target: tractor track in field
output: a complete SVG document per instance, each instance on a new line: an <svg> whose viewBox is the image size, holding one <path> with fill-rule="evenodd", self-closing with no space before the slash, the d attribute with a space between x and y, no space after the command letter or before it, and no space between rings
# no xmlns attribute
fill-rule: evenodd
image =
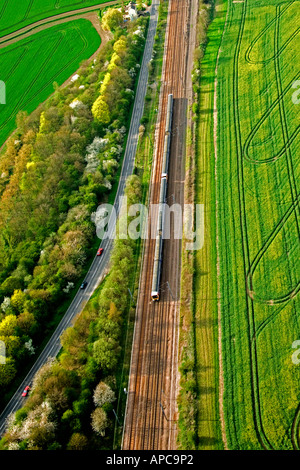
<svg viewBox="0 0 300 470"><path fill-rule="evenodd" d="M295 202L297 197L297 189L293 165L290 145L288 145L289 139L290 141L284 102L284 100L279 99L279 105L280 119L285 151L289 181L292 199L293 203L296 204L295 209L295 218L297 227L298 239L300 234L299 227L299 203L298 206ZM274 38L275 60L274 58L276 80L277 84L278 96L282 95L282 84L280 66L279 57L280 59L279 48L280 26L280 6L277 6L276 10L279 13L276 15L275 32Z"/></svg>
<svg viewBox="0 0 300 470"><path fill-rule="evenodd" d="M24 96L22 96L21 100L17 103L15 107L12 111L10 115L7 119L0 127L1 130L6 124L8 120L14 115L20 106L22 102L24 106L25 105L28 104L36 95L38 93L42 90L41 89L27 101L23 103ZM53 44L52 55L57 50L63 40L63 37L60 37L54 45ZM30 85L27 90L27 93L31 90L35 83L38 79L40 74L38 74L34 80ZM40 68L40 72L41 74L49 61L49 56L48 56L42 65L41 70ZM24 52L25 53L24 58L22 55L22 60L25 58L28 51L28 47L27 47ZM52 83L53 83L53 79L52 79L46 83L45 86L47 86Z"/></svg>
<svg viewBox="0 0 300 470"><path fill-rule="evenodd" d="M268 249L272 242L283 227L290 216L294 213L297 227L298 236L299 238L299 224L298 220L299 206L299 196L297 193L296 181L292 162L291 147L291 139L288 133L288 127L287 123L283 97L284 95L282 88L281 76L279 58L280 60L280 50L279 41L280 25L279 23L282 16L280 13L280 7L277 7L276 12L276 16L274 40L274 46L275 52L274 57L275 71L277 86L280 120L284 144L282 154L286 156L287 169L290 188L292 201L292 204L257 254L251 265L247 280L249 293L252 298L261 303L273 304L285 302L290 300L298 294L300 286L300 282L289 292L282 296L276 299L260 299L257 295L253 295L253 290L252 279L256 268L263 255Z"/></svg>
<svg viewBox="0 0 300 470"><path fill-rule="evenodd" d="M245 25L248 0L244 0L240 5L242 9L239 30L235 49L233 65L233 112L235 132L235 140L237 159L237 175L238 199L240 218L240 229L243 255L243 259L245 280L250 266L250 257L245 199L244 188L243 146L240 125L239 100L239 61L241 46ZM262 420L260 404L258 366L256 342L250 341L255 335L255 315L253 301L245 289L245 304L247 309L248 321L248 340L250 360L250 367L251 393L252 400L254 425L258 439L264 449L272 449L272 446L265 433Z"/></svg>
<svg viewBox="0 0 300 470"><path fill-rule="evenodd" d="M294 212L298 235L299 240L299 194L297 197L297 188L290 145L286 145L289 141L289 135L284 100L279 101L280 118L284 140L285 151L289 182L292 199L295 206ZM276 75L278 95L282 94L282 83L281 76L279 47L280 27L280 12L281 4L276 7L277 16L276 14L276 20L275 35L274 39L275 43L275 60L274 58ZM291 428L291 439L294 450L298 450L300 442L299 428L300 426L300 402L297 408ZM299 281L294 293L294 297L299 292L300 286L300 282Z"/></svg>
<svg viewBox="0 0 300 470"><path fill-rule="evenodd" d="M299 237L299 224L297 210L299 214L299 194L297 194L296 180L292 163L292 158L290 148L295 138L299 132L299 125L291 136L288 135L288 128L283 98L290 89L293 82L297 79L297 74L283 91L282 86L279 60L283 49L280 48L279 39L279 23L281 18L288 8L296 2L292 1L284 8L280 12L280 6L277 6L275 18L264 29L256 38L254 42L257 43L257 38L261 38L270 26L275 24L274 45L274 53L273 58L275 66L275 72L277 84L277 98L269 109L263 115L249 135L244 146L244 155L247 155L246 160L252 163L267 163L275 161L280 157L286 155L288 175L291 193L291 198L292 204L279 222L275 227L271 234L257 254L251 264L247 277L248 293L253 298L254 296L252 279L256 268L263 255L267 250L278 233L284 226L291 213L295 213L298 235ZM277 154L269 159L259 160L254 160L249 158L248 151L249 146L253 138L263 123L277 105L279 106L280 119L284 143L282 150ZM299 290L299 282L298 285L285 295L277 299L262 299L255 295L255 301L270 304L285 302L295 297ZM266 63L266 61L256 62L252 61L251 64ZM286 43L290 43L289 39Z"/></svg>
<svg viewBox="0 0 300 470"><path fill-rule="evenodd" d="M85 19L91 22L101 39L100 45L97 49L87 60L88 61L93 60L98 54L100 50L111 38L110 33L105 31L101 28L97 12L92 10L100 9L98 4L97 6L89 8L85 8L83 12L74 11L60 14L53 17L41 20L6 36L0 38L0 51L9 45L15 44L24 39L28 39L29 42L33 41L35 34L42 32L54 26L60 25L78 19ZM70 61L62 67L59 73L60 74L75 60L86 50L87 42L80 32L79 28L76 28L85 43L85 47ZM38 92L27 101L21 101L23 107L24 106L34 99L36 95L53 82L57 76L56 73ZM59 86L64 87L70 83L72 75ZM115 4L116 0L101 4L103 7ZM5 141L0 147L0 153L7 142ZM6 123L8 119L12 119L13 113L7 118ZM12 136L16 131L13 131L8 137ZM22 33L23 29L27 31L23 35ZM15 36L11 39L11 35ZM23 60L24 56L19 60ZM72 74L76 73L76 69ZM4 123L0 128L3 128Z"/></svg>
<svg viewBox="0 0 300 470"><path fill-rule="evenodd" d="M66 16L66 14L56 15L55 19L51 19L51 21L42 20L35 25L31 25L25 28L23 34L21 31L16 35L17 32L11 34L7 36L0 38L0 50L5 48L11 45L16 44L20 41L25 39L34 40L34 36L38 33L45 31L55 26L61 25L67 23L81 19L85 19L91 22L94 28L95 28L101 39L101 44L97 50L88 60L92 58L98 53L100 49L111 37L109 33L105 31L101 28L97 12L93 12L89 11L89 12L74 14L70 16ZM113 4L116 2L110 2ZM28 31L28 27L30 30Z"/></svg>
<svg viewBox="0 0 300 470"><path fill-rule="evenodd" d="M250 362L251 394L252 398L254 426L260 443L264 449L273 449L264 429L261 411L256 337L271 320L269 317L256 331L252 286L252 276L263 255L291 215L295 213L299 235L299 230L296 210L299 206L299 195L297 195L296 179L292 165L292 157L290 151L290 146L298 132L298 128L293 135L289 136L283 99L288 89L282 91L279 60L282 52L290 42L290 39L280 49L279 40L279 29L281 16L280 7L276 8L276 17L271 24L275 24L274 43L274 54L275 72L277 83L278 98L263 116L251 132L243 147L240 125L239 98L239 60L247 10L247 0L241 4L242 11L240 24L234 56L233 69L233 111L237 160L237 183L240 219L240 228L243 256L244 270L246 282L246 302L248 318L248 331ZM252 262L250 262L250 254L247 225L247 214L245 198L244 170L243 163L245 155L251 141L261 124L272 111L279 104L280 119L284 141L284 146L280 154L286 155L288 175L292 199L291 205L257 254ZM300 424L300 404L296 412L292 428L292 441L295 449L299 447L299 438L297 434ZM279 299L266 301L262 303L279 303L290 301L299 291L299 283L291 292ZM272 318L282 310L281 306L277 311L273 313ZM248 60L252 49L248 49ZM292 1L284 10L294 3ZM264 33L268 28L263 29ZM248 62L246 53L246 61ZM256 161L251 163L259 163Z"/></svg>
<svg viewBox="0 0 300 470"><path fill-rule="evenodd" d="M64 23L62 22L72 21L72 19L83 18L93 12L97 15L97 11L106 7L111 6L119 2L116 0L112 0L107 2L95 5L90 7L80 8L66 12L54 15L35 21L30 24L5 35L0 36L0 48L30 36L38 32L49 28L54 25ZM3 7L0 16L0 19L4 12L9 0L6 3ZM5 30L6 29L1 29L0 34ZM49 13L54 10L49 10L48 13ZM31 18L34 19L34 16Z"/></svg>
<svg viewBox="0 0 300 470"><path fill-rule="evenodd" d="M38 94L48 86L52 84L56 77L69 67L87 48L88 44L85 37L81 33L80 28L75 28L81 38L83 42L83 47L69 62L65 63L58 73L51 77L45 82L44 82L42 87L37 90L28 100L24 101L24 95L21 99L16 105L7 119L0 127L1 130L7 122L7 120L11 119L12 117L21 106L25 106L29 104ZM39 72L30 86L27 90L27 94L29 90L30 91L39 78L45 68L51 59L52 56L59 47L64 39L64 32L61 32L62 36L58 39L56 43L53 47L52 52L48 56L41 67ZM28 50L28 46L22 55L21 61L26 58L26 54ZM66 81L69 82L70 78Z"/></svg>
<svg viewBox="0 0 300 470"><path fill-rule="evenodd" d="M25 50L23 50L19 57L17 59L11 67L8 74L7 73L7 78L10 78L12 75L15 69L22 61L27 52L26 48Z"/></svg>
<svg viewBox="0 0 300 470"><path fill-rule="evenodd" d="M293 83L300 78L299 71L282 91L278 96L273 102L271 106L263 113L261 117L257 122L247 137L244 144L243 149L243 153L244 159L250 163L261 164L269 163L273 162L277 160L285 154L286 148L290 147L298 135L300 130L300 126L296 127L295 131L293 132L285 146L274 156L268 158L260 159L254 159L249 156L249 148L252 141L262 125L263 125L267 118L269 118L274 109L277 107L291 89Z"/></svg>
<svg viewBox="0 0 300 470"><path fill-rule="evenodd" d="M222 315L222 306L219 302L218 314L219 320L219 354L222 358L222 330L226 331L232 338L231 322L227 320L226 313ZM234 352L232 349L232 341L229 344L229 354L226 350L227 357L225 362L224 360L224 370L220 369L220 390L222 390L222 378L230 375L229 370L233 371L235 368ZM231 403L234 403L234 391L236 388L235 379L236 381L235 375L231 375L232 386L228 388L228 395L230 393ZM230 27L233 15L233 9L229 3L227 14L228 27ZM221 271L220 266L220 248L218 248L218 264L217 266L218 274L219 292L221 292L220 279L220 275ZM216 113L215 114L215 134L214 138L215 142L215 148L218 150L217 134L218 120ZM231 419L236 442L238 441L237 436L236 419ZM216 201L216 214L217 218L216 223L218 228L218 215L219 208L218 195ZM230 272L231 266L230 268L228 256L225 258L226 266L226 272ZM217 245L219 242L219 235L221 231L221 227L219 227L217 234ZM227 283L227 299L230 299L229 287ZM218 178L217 161L216 161L216 171L215 176L217 181ZM225 416L223 427L226 440L227 440L225 432L226 431L225 424ZM216 89L215 100L217 93L217 76L216 78L215 89ZM219 185L224 185L224 181L220 179ZM224 190L220 189L221 195ZM217 151L216 152L216 160L217 160ZM217 109L215 105L213 109ZM223 301L223 303L223 309L225 306ZM219 54L222 52L219 49ZM224 434L223 436L223 442L224 440ZM242 24L241 22L240 29Z"/></svg>
<svg viewBox="0 0 300 470"><path fill-rule="evenodd" d="M289 218L294 213L296 208L299 204L300 198L299 194L294 202L291 205L282 218L277 224L270 235L256 255L251 263L249 270L246 277L247 281L247 291L249 296L255 301L267 304L272 304L282 303L295 297L299 291L300 286L300 282L288 293L284 296L277 299L270 299L268 300L259 298L258 296L254 295L253 284L253 279L254 273L260 261L270 246Z"/></svg>
<svg viewBox="0 0 300 470"><path fill-rule="evenodd" d="M30 1L28 5L27 9L24 16L24 19L27 19L28 17L33 4L34 0L30 0Z"/></svg>
<svg viewBox="0 0 300 470"><path fill-rule="evenodd" d="M290 37L282 47L270 58L266 60L260 61L251 59L251 55L252 51L256 44L273 25L273 24L277 22L280 18L295 2L295 0L291 0L282 10L282 11L278 13L276 11L276 16L271 20L261 32L261 33L257 35L248 48L245 55L245 60L251 65L256 65L258 64L265 65L270 62L276 58L276 54L281 54L283 51L300 31L300 28L297 28L295 32Z"/></svg>
<svg viewBox="0 0 300 470"><path fill-rule="evenodd" d="M300 404L299 402L292 425L291 430L291 437L292 443L294 450L300 450Z"/></svg>
<svg viewBox="0 0 300 470"><path fill-rule="evenodd" d="M5 0L5 1L0 12L0 20L2 16L3 15L8 4L9 0ZM1 33L1 29L0 31Z"/></svg>

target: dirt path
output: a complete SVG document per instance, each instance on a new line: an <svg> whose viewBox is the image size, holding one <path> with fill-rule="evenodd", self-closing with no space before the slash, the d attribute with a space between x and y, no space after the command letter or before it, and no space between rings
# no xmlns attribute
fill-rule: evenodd
<svg viewBox="0 0 300 470"><path fill-rule="evenodd" d="M218 81L217 77L221 50L224 34L227 26L229 6L228 5L227 10L226 18L222 35L220 46L218 51L215 71L214 94L214 142L215 164L216 197L216 226L217 264L218 296L218 338L219 360L219 406L222 435L222 439L224 444L224 448L228 451L228 446L227 441L225 425L223 401L224 391L224 380L222 354L222 342L221 307L220 276L220 266L219 239L218 232L219 234L218 219L218 207L217 184L218 177L217 170L218 151L217 144L218 121L217 100L217 93ZM217 9L220 3L219 1L215 8Z"/></svg>

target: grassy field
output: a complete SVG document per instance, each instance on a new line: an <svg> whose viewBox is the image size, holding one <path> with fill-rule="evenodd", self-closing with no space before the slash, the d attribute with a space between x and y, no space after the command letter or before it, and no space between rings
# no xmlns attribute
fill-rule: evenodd
<svg viewBox="0 0 300 470"><path fill-rule="evenodd" d="M51 16L70 11L95 5L105 3L107 0L24 0L20 1L18 0L2 0L0 7L0 37L19 29L32 23Z"/></svg>
<svg viewBox="0 0 300 470"><path fill-rule="evenodd" d="M223 447L219 414L219 387L218 382L219 372L218 349L218 303L216 259L216 232L215 228L216 222L214 153L214 81L217 55L221 40L226 14L226 6L222 0L217 0L215 6L214 19L208 30L208 42L204 57L201 63L201 73L199 99L199 116L197 122L195 139L196 143L195 151L196 157L195 192L197 204L204 204L205 212L205 222L204 245L202 249L195 252L194 299L195 321L195 335L198 393L198 419L197 428L199 449L222 449Z"/></svg>
<svg viewBox="0 0 300 470"><path fill-rule="evenodd" d="M85 20L79 20L60 26L56 26L33 35L28 39L22 39L16 43L0 50L1 70L0 80L4 81L6 86L6 106L1 106L0 123L0 147L14 128L16 115L21 110L32 111L52 93L54 80L60 85L77 69L81 61L90 57L100 45L100 38L90 23ZM14 0L4 0L0 7L0 37L10 33L39 20L70 11L106 2L99 0L46 0L42 2L38 0L25 0L21 2Z"/></svg>
<svg viewBox="0 0 300 470"><path fill-rule="evenodd" d="M15 118L18 111L23 110L31 112L53 92L53 81L62 84L78 68L81 61L90 57L100 45L100 37L89 21L81 19L60 26L55 26L17 43L0 50L1 72L1 79L6 83L6 105L1 105L0 124L0 147L15 127Z"/></svg>
<svg viewBox="0 0 300 470"><path fill-rule="evenodd" d="M218 72L217 106L218 114L216 183L218 249L220 278L220 300L222 324L222 349L224 380L224 410L228 447L234 449L300 449L299 425L300 421L300 366L292 362L292 343L300 338L299 270L299 106L293 102L293 83L300 78L299 65L299 27L296 20L300 1L245 0L241 2L229 2L225 34L221 45Z"/></svg>

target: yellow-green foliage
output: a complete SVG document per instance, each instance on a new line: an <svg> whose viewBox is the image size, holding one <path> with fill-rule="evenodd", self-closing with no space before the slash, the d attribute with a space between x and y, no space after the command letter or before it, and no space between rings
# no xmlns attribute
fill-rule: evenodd
<svg viewBox="0 0 300 470"><path fill-rule="evenodd" d="M45 118L45 112L43 111L40 116L40 120L39 133L42 134L45 130L46 119Z"/></svg>
<svg viewBox="0 0 300 470"><path fill-rule="evenodd" d="M112 56L112 58L108 67L108 71L110 71L114 69L120 62L120 58L118 54L115 51Z"/></svg>
<svg viewBox="0 0 300 470"><path fill-rule="evenodd" d="M96 121L100 123L106 124L110 121L110 117L109 108L105 100L105 93L109 84L111 80L111 71L119 65L121 60L117 52L114 52L110 60L107 70L100 88L100 95L94 103L92 107L92 113ZM126 42L124 37L122 37L114 44L117 44L116 50L120 51L125 50Z"/></svg>
<svg viewBox="0 0 300 470"><path fill-rule="evenodd" d="M95 119L97 121L101 123L106 124L110 121L110 117L108 105L107 105L102 96L99 96L92 106L92 112Z"/></svg>
<svg viewBox="0 0 300 470"><path fill-rule="evenodd" d="M100 95L104 94L104 93L106 90L107 86L111 79L111 77L110 73L107 73L104 78L102 85L101 83L100 91Z"/></svg>
<svg viewBox="0 0 300 470"><path fill-rule="evenodd" d="M103 16L102 21L102 28L106 31L114 31L117 27L121 25L123 21L123 16L122 14L119 10L111 8L107 10Z"/></svg>
<svg viewBox="0 0 300 470"><path fill-rule="evenodd" d="M121 36L118 41L116 41L113 47L114 51L118 54L126 50L126 38L123 36Z"/></svg>

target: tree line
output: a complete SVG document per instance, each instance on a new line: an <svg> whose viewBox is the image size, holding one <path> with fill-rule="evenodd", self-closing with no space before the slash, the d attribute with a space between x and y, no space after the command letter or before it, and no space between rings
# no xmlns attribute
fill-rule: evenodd
<svg viewBox="0 0 300 470"><path fill-rule="evenodd" d="M31 115L21 112L17 118L17 130L9 140L0 158L0 338L6 345L6 364L0 364L1 402L3 407L8 392L12 390L19 371L25 366L51 328L51 324L61 304L69 298L85 272L88 260L93 254L95 243L95 228L91 216L99 204L107 201L117 177L124 149L130 114L145 38L147 19L140 18L115 30L111 41L106 44L93 62L84 62L71 83L62 89L56 86L53 95ZM101 366L101 334L95 350L97 368ZM99 113L99 97L107 113ZM113 334L110 350L114 351ZM70 373L70 388L74 387ZM132 248L128 247L124 251L124 255Z"/></svg>
<svg viewBox="0 0 300 470"><path fill-rule="evenodd" d="M81 450L95 450L111 448L114 416L113 409L116 398L116 372L119 365L126 312L129 306L128 289L131 285L134 274L136 240L128 239L116 239L112 251L110 272L104 283L76 320L73 326L68 328L61 337L62 350L58 358L50 358L35 376L30 395L24 407L17 411L9 420L8 429L0 444L0 449L21 450L56 450L60 449ZM135 175L128 178L126 186L126 195L130 204L137 204L142 198L142 185L139 177Z"/></svg>

